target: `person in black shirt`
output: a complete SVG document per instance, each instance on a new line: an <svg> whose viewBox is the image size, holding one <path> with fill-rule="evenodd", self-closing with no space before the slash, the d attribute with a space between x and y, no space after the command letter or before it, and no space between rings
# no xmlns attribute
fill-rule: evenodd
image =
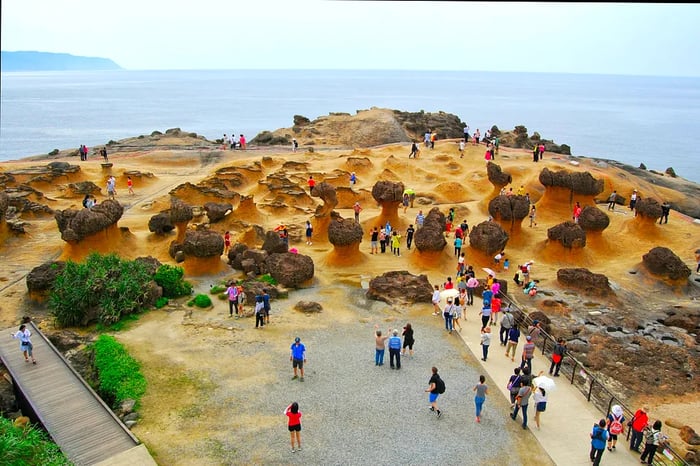
<svg viewBox="0 0 700 466"><path fill-rule="evenodd" d="M415 230L412 224L410 224L406 231L407 249L411 250L411 246L413 239L413 237Z"/></svg>

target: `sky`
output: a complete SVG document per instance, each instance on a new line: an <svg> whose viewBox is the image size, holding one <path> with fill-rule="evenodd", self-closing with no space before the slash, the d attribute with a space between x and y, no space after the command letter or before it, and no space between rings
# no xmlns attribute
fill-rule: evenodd
<svg viewBox="0 0 700 466"><path fill-rule="evenodd" d="M124 68L136 70L180 69L388 69L547 72L700 77L700 4L567 3L509 2L436 2L288 0L200 0L185 2L178 0L2 0L1 44L4 51L31 50L110 58Z"/></svg>

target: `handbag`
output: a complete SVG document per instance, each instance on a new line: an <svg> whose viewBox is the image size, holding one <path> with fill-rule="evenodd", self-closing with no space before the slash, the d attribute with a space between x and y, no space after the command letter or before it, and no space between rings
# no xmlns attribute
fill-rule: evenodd
<svg viewBox="0 0 700 466"><path fill-rule="evenodd" d="M556 364L558 364L562 359L562 355L558 354L553 354L552 357L552 361Z"/></svg>

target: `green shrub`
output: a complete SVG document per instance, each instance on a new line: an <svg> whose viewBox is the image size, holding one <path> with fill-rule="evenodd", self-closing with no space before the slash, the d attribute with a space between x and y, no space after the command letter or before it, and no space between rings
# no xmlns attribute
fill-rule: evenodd
<svg viewBox="0 0 700 466"><path fill-rule="evenodd" d="M98 390L101 397L111 406L118 407L126 398L135 400L137 406L146 389L146 380L140 371L140 365L114 337L102 333L92 346L94 353L94 362L99 382Z"/></svg>
<svg viewBox="0 0 700 466"><path fill-rule="evenodd" d="M226 291L227 287L220 285L216 285L211 287L209 292L213 295L217 295Z"/></svg>
<svg viewBox="0 0 700 466"><path fill-rule="evenodd" d="M184 274L184 270L180 267L164 264L159 267L154 276L156 283L163 288L163 296L169 298L175 298L191 294L192 290L192 285L183 279Z"/></svg>
<svg viewBox="0 0 700 466"><path fill-rule="evenodd" d="M260 276L257 280L268 284L273 286L278 284L278 283L270 274L267 274Z"/></svg>
<svg viewBox="0 0 700 466"><path fill-rule="evenodd" d="M24 428L14 426L11 420L0 417L0 464L11 466L36 465L49 466L66 466L72 464L64 455L56 444L51 442L47 434L38 428L31 426Z"/></svg>
<svg viewBox="0 0 700 466"><path fill-rule="evenodd" d="M128 326L128 324L139 320L139 314L134 313L125 316L117 322L107 325L100 323L95 327L99 331L105 331L118 332L122 330Z"/></svg>
<svg viewBox="0 0 700 466"><path fill-rule="evenodd" d="M201 308L206 308L212 305L211 299L208 295L204 294L197 294L192 300L187 303L189 307L193 305Z"/></svg>
<svg viewBox="0 0 700 466"><path fill-rule="evenodd" d="M155 306L157 309L161 309L162 308L169 303L169 299L165 297L162 296L156 300Z"/></svg>
<svg viewBox="0 0 700 466"><path fill-rule="evenodd" d="M62 273L58 274L49 295L49 307L59 325L64 326L84 325L95 319L106 326L119 321L123 316L140 310L147 299L149 284L152 279L142 262L121 260L116 254L102 255L92 252L83 264L68 260Z"/></svg>

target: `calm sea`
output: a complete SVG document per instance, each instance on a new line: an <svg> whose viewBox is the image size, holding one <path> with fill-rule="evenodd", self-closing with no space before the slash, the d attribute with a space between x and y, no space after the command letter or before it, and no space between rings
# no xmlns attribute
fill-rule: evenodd
<svg viewBox="0 0 700 466"><path fill-rule="evenodd" d="M682 176L700 183L700 155L696 139L700 131L700 78L680 78L566 74L422 71L244 71L226 70L218 71L124 71L1 73L0 161L85 145L89 146L178 126L214 139L233 132L251 138L261 131L291 126L295 113L312 119L333 112L353 112L375 106L409 111L446 112L456 114L473 129L480 128L482 133L494 124L505 130L521 124L555 142L570 144L574 155L615 159L638 167L641 161L650 169L664 170L671 165Z"/></svg>

